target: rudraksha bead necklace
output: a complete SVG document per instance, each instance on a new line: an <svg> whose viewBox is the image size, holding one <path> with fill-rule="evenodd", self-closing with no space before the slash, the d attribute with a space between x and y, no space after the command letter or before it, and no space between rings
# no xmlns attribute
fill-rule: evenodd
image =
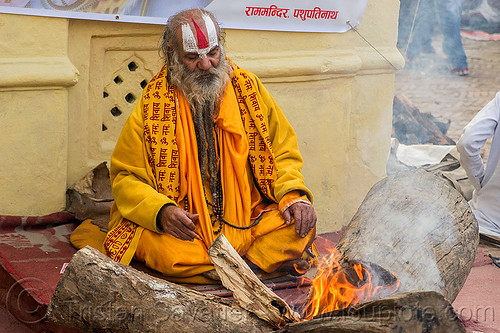
<svg viewBox="0 0 500 333"><path fill-rule="evenodd" d="M215 192L216 193L212 193L213 203L209 202L206 196L205 187L203 187L204 191L204 194L207 205L212 207L212 213L210 217L212 225L214 227L216 222L219 222L219 228L213 231L214 234L219 234L222 230L223 225L225 224L233 228L241 230L246 230L251 228L259 223L261 219L259 218L254 221L251 225L243 227L234 225L230 223L223 218L224 213L223 200L223 193L221 179L220 165L221 164L217 163L216 181ZM217 159L220 155L220 150L219 139L216 126L214 123L215 130L214 130L216 142L215 142L217 150Z"/></svg>

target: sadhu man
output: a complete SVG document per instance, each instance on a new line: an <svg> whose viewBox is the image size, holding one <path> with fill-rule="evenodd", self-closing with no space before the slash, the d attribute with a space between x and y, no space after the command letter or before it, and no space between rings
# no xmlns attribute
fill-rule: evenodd
<svg viewBox="0 0 500 333"><path fill-rule="evenodd" d="M127 264L134 258L141 261L174 281L206 283L205 273L214 269L207 254L207 249L219 234L224 234L239 254L265 272L282 271L293 273L307 267L307 251L315 236L316 213L311 203L312 196L301 175L302 160L293 129L270 94L254 74L238 66L226 58L219 26L211 13L197 8L180 13L170 18L165 29L161 49L166 59L165 65L146 87L141 98L124 126L111 159L110 174L114 199L108 233L104 241L104 252L115 260Z"/></svg>

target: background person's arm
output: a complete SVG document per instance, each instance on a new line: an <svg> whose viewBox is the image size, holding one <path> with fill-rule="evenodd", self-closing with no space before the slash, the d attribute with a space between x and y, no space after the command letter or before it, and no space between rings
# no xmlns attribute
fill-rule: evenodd
<svg viewBox="0 0 500 333"><path fill-rule="evenodd" d="M457 144L457 149L460 154L460 162L472 183L478 191L481 187L481 183L483 179L485 170L483 161L480 155L481 148L483 147L488 139L494 135L497 126L500 118L500 91L492 101L491 101L480 111L476 115L464 129L462 134Z"/></svg>

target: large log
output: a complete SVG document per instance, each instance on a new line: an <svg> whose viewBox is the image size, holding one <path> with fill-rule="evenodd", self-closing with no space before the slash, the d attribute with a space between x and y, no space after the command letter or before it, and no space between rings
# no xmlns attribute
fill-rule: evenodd
<svg viewBox="0 0 500 333"><path fill-rule="evenodd" d="M333 312L321 315L311 320L288 324L276 333L302 333L308 332L321 333L325 332L348 333L386 333L391 332L398 333L402 332L423 333L458 333L465 332L464 326L459 320L450 303L440 294L433 291L399 293L379 300L371 301Z"/></svg>
<svg viewBox="0 0 500 333"><path fill-rule="evenodd" d="M287 303L263 284L261 280L257 277L232 246L224 235L220 234L207 251L224 286L233 292L233 296L239 303L244 308L276 327L280 327L287 323L297 321L292 310Z"/></svg>
<svg viewBox="0 0 500 333"><path fill-rule="evenodd" d="M147 275L130 267L115 262L94 249L86 247L74 255L57 286L48 308L46 320L65 326L69 326L83 331L104 332L237 332L270 331L270 327L263 321L239 306L236 302L210 295L205 295L179 285Z"/></svg>
<svg viewBox="0 0 500 333"><path fill-rule="evenodd" d="M440 292L451 304L464 284L473 263L479 242L477 222L463 196L443 179L421 169L417 169L393 174L374 185L345 230L336 247L346 260L351 260L374 263L395 274L401 281L400 291L429 290Z"/></svg>

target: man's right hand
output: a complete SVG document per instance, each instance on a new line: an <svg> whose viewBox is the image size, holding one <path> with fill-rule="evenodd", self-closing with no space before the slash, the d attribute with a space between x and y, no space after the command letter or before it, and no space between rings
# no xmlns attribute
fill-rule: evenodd
<svg viewBox="0 0 500 333"><path fill-rule="evenodd" d="M184 240L192 241L195 239L199 239L199 236L194 232L195 228L195 223L193 222L199 220L199 214L192 214L174 205L164 205L158 213L157 222L160 231L170 234L179 239Z"/></svg>

